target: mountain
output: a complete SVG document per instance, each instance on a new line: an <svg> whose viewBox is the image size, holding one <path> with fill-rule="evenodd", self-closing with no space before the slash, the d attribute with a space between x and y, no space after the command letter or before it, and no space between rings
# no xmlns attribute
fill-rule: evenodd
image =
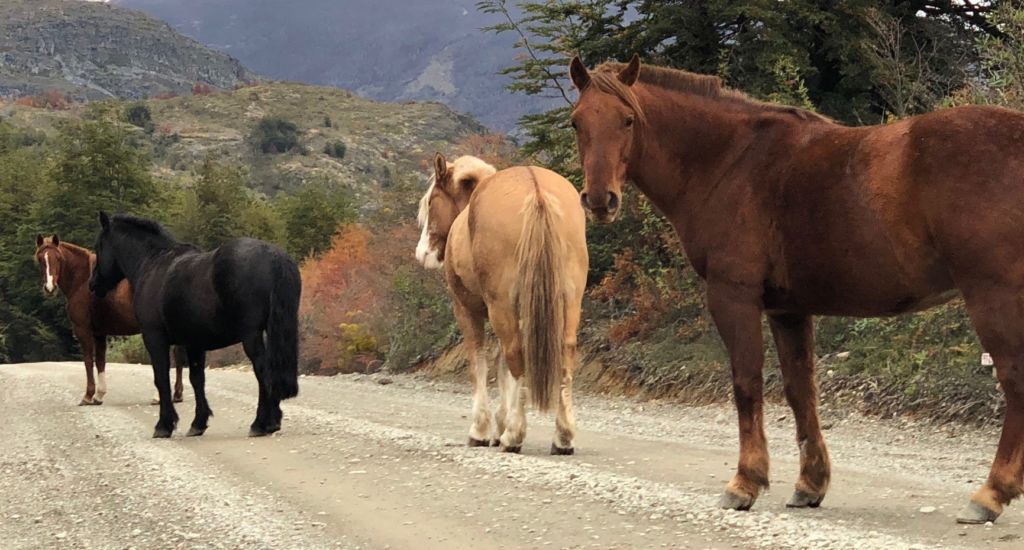
<svg viewBox="0 0 1024 550"><path fill-rule="evenodd" d="M255 78L238 60L181 35L167 24L141 12L112 6L104 2L49 0L3 0L0 4L0 96L34 95L54 90L80 98L140 98L167 92L181 93L191 90L195 83L205 83L219 88L228 89Z"/></svg>
<svg viewBox="0 0 1024 550"><path fill-rule="evenodd" d="M543 110L557 104L552 100L510 94L503 89L509 80L496 74L500 69L513 63L516 53L512 34L497 35L479 29L501 22L496 16L477 12L474 0L291 0L285 3L278 0L113 0L116 4L142 10L168 22L179 31L212 47L231 54L256 71L274 78L342 87L368 97L384 101L435 100L472 115L493 128L510 131L521 114Z"/></svg>

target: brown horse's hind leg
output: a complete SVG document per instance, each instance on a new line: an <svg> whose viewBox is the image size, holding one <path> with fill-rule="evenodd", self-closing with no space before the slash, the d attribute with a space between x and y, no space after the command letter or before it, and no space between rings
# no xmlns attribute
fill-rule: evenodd
<svg viewBox="0 0 1024 550"><path fill-rule="evenodd" d="M814 333L812 317L804 315L774 315L769 318L779 357L783 376L786 399L794 413L797 443L800 450L801 470L794 494L786 506L793 507L818 507L825 496L830 480L830 463L827 449L820 430L817 412L817 388L814 375Z"/></svg>
<svg viewBox="0 0 1024 550"><path fill-rule="evenodd" d="M761 310L757 293L750 288L732 284L709 283L708 306L720 334L729 352L732 371L734 395L739 420L740 454L736 473L727 486L720 501L720 507L744 511L751 508L761 492L769 486L769 458L763 426L763 339L761 333Z"/></svg>
<svg viewBox="0 0 1024 550"><path fill-rule="evenodd" d="M970 504L957 518L959 523L983 523L995 520L1010 501L1024 493L1024 289L1015 288L989 289L983 293L964 290L965 300L982 344L994 360L998 380L1006 397L1006 410L997 452L987 481L971 498Z"/></svg>

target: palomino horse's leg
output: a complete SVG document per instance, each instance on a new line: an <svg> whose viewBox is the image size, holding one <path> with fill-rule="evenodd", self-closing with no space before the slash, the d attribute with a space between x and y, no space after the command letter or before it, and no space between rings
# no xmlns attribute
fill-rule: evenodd
<svg viewBox="0 0 1024 550"><path fill-rule="evenodd" d="M75 334L82 349L83 357L86 373L87 382L85 395L78 405L95 405L94 396L96 389L95 381L93 372L95 349L95 341L91 333L75 331Z"/></svg>
<svg viewBox="0 0 1024 550"><path fill-rule="evenodd" d="M753 288L728 283L718 284L709 281L708 294L708 306L720 335L730 355L735 403L737 408L739 422L740 454L736 474L727 486L720 502L720 507L739 510L747 510L752 506L763 489L769 486L769 458L763 426L763 340L761 330L761 311L758 293Z"/></svg>
<svg viewBox="0 0 1024 550"><path fill-rule="evenodd" d="M107 341L105 336L94 336L95 346L95 356L97 375L96 392L92 403L99 406L103 403L107 390L106 377L105 373Z"/></svg>
<svg viewBox="0 0 1024 550"><path fill-rule="evenodd" d="M502 306L492 305L489 309L491 323L500 342L505 362L511 376L507 387L509 409L504 430L500 436L499 441L501 450L505 452L520 452L522 443L526 434L526 424L524 390L524 369L521 344L521 338L513 307L509 303Z"/></svg>
<svg viewBox="0 0 1024 550"><path fill-rule="evenodd" d="M796 424L796 439L800 450L801 470L794 494L786 506L793 507L818 507L827 492L830 479L830 464L828 452L820 430L817 412L817 389L814 373L814 331L812 317L805 315L784 315L769 316L770 325L774 336L782 370L786 399L793 411Z"/></svg>
<svg viewBox="0 0 1024 550"><path fill-rule="evenodd" d="M996 454L986 483L972 495L970 504L957 517L959 523L984 523L995 520L1010 501L1024 493L1024 400L1024 293L1024 289L1013 287L989 287L983 292L963 290L964 298L983 347L991 354L996 368L996 375L1006 399L1006 408L1002 430Z"/></svg>
<svg viewBox="0 0 1024 550"><path fill-rule="evenodd" d="M171 392L169 347L160 335L144 335L144 342L151 359L155 385L159 396L160 415L154 431L153 438L170 438L177 424L178 416L174 408Z"/></svg>
<svg viewBox="0 0 1024 550"><path fill-rule="evenodd" d="M207 401L205 393L205 365L206 353L202 351L188 351L189 367L189 378L195 397L195 417L186 436L202 436L208 426L208 420L212 413ZM178 366L180 376L181 365Z"/></svg>
<svg viewBox="0 0 1024 550"><path fill-rule="evenodd" d="M464 337L464 344L470 365L470 375L473 388L472 421L469 433L468 446L472 447L489 446L493 437L491 431L490 419L491 413L489 405L487 386L488 368L486 352L483 348L485 340L483 316L475 315L456 299L453 304L455 315Z"/></svg>
<svg viewBox="0 0 1024 550"><path fill-rule="evenodd" d="M495 433L497 434L492 444L494 447L500 445L500 437L504 432L507 424L508 416L514 405L512 389L515 385L515 381L510 374L503 352L499 351L497 358L497 366L496 379L499 392L499 407L495 410L494 417Z"/></svg>
<svg viewBox="0 0 1024 550"><path fill-rule="evenodd" d="M576 431L572 394L573 378L576 363L577 347L577 331L580 315L579 308L569 307L567 311L565 331L564 367L558 405L555 434L550 451L552 455L572 455L574 451L573 443Z"/></svg>

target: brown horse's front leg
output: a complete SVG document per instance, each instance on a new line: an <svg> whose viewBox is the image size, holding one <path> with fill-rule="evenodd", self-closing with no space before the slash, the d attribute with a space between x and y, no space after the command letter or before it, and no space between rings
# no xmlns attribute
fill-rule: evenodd
<svg viewBox="0 0 1024 550"><path fill-rule="evenodd" d="M761 331L761 317L762 311L759 292L756 288L738 285L734 283L709 283L708 296L708 306L718 330L729 352L732 371L734 395L739 420L740 454L736 474L727 486L720 502L720 507L738 510L749 510L762 491L769 486L769 458L763 426L763 384L762 373L764 352Z"/></svg>
<svg viewBox="0 0 1024 550"><path fill-rule="evenodd" d="M786 506L793 507L818 507L824 497L830 483L830 464L828 452L820 429L817 411L817 389L814 373L814 328L811 316L805 315L788 314L769 316L782 371L786 398L794 414L796 426L796 437L800 452L801 470L794 494Z"/></svg>
<svg viewBox="0 0 1024 550"><path fill-rule="evenodd" d="M82 349L87 381L85 394L78 405L83 406L96 404L94 398L96 387L93 370L94 364L95 343L92 334L76 332L76 336Z"/></svg>

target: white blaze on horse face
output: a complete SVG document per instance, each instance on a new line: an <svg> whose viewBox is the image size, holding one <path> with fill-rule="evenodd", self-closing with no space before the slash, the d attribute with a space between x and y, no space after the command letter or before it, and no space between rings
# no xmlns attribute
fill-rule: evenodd
<svg viewBox="0 0 1024 550"><path fill-rule="evenodd" d="M422 229L420 238L415 253L417 259L426 269L439 269L443 264L438 258L440 252L431 247L429 232L430 225L429 216L429 206L430 198L434 189L435 181L432 177L431 183L426 193L422 198L420 202L418 216L418 222Z"/></svg>
<svg viewBox="0 0 1024 550"><path fill-rule="evenodd" d="M46 273L46 281L44 285L44 289L49 293L54 292L55 288L55 279L52 272L49 259L49 252L45 252L44 257Z"/></svg>

